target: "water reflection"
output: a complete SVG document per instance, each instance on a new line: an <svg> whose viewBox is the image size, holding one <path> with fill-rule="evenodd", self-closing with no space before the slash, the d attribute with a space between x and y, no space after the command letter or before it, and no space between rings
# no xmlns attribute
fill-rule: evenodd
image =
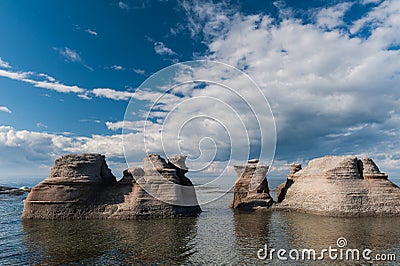
<svg viewBox="0 0 400 266"><path fill-rule="evenodd" d="M316 262L304 261L278 261L276 257L274 261L262 261L257 258L257 251L265 245L277 249L283 248L287 250L311 248L317 251L330 246L337 248L336 241L340 236L347 239L349 248L363 249L368 248L375 252L396 253L398 262L400 253L400 218L337 218L312 215L293 212L261 211L246 213L231 210L226 207L228 199L212 205L207 205L204 213L195 219L163 219L132 221L110 221L102 220L80 221L39 221L23 220L22 247L17 248L22 251L21 264L88 264L92 265L161 264L172 265L191 264L196 265L205 264L250 265L268 263L275 265L353 265L355 262L325 260ZM396 265L387 262L380 265ZM370 264L361 261L357 264Z"/></svg>
<svg viewBox="0 0 400 266"><path fill-rule="evenodd" d="M288 250L293 249L301 250L306 248L311 249L315 249L318 253L321 249L330 247L337 248L336 240L340 237L346 238L348 244L344 249L349 248L363 250L367 248L373 250L372 254L383 253L397 253L397 258L400 254L400 217L383 217L375 218L371 217L355 218L343 218L327 217L290 212L270 212L254 212L250 214L234 213L234 223L236 243L236 250L240 252L240 261L250 264L261 263L262 261L257 258L257 251L266 244L271 248ZM354 265L355 261L331 261L325 255L325 260L313 263L309 261L286 261L285 264L300 265L308 265L312 264L319 265L322 263L341 265ZM273 263L278 265L283 262L278 260L275 252ZM382 262L382 265L394 265L387 262Z"/></svg>
<svg viewBox="0 0 400 266"><path fill-rule="evenodd" d="M256 211L251 213L247 212L234 211L233 215L233 219L234 223L235 233L237 241L236 240L237 250L245 249L250 246L261 244L261 245L267 242L270 231L271 217L271 212L267 211Z"/></svg>
<svg viewBox="0 0 400 266"><path fill-rule="evenodd" d="M281 212L277 214L287 228L291 242L294 247L304 247L325 248L329 245L336 246L336 240L340 237L346 237L349 247L357 248L386 249L400 249L400 217L372 217L350 218L327 217L297 213L289 213Z"/></svg>
<svg viewBox="0 0 400 266"><path fill-rule="evenodd" d="M196 219L166 219L162 220L122 221L94 220L72 221L63 221L23 220L23 229L25 236L23 243L30 252L36 254L33 263L42 264L78 263L103 264L126 264L130 263L147 264L163 263L168 264L177 264L184 263L194 251L190 240L196 237Z"/></svg>

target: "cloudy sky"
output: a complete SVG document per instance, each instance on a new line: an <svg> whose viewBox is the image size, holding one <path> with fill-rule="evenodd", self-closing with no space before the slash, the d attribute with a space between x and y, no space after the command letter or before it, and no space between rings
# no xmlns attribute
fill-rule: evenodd
<svg viewBox="0 0 400 266"><path fill-rule="evenodd" d="M275 130L271 124L270 107L276 124L276 150L274 169L275 173L285 173L290 162L306 162L310 159L329 154L353 154L372 157L384 171L393 176L400 174L400 131L400 2L395 0L322 1L318 0L304 1L183 1L162 0L156 1L0 1L0 88L0 178L46 176L53 161L57 156L67 153L95 152L105 154L116 176L125 165L124 149L130 162L140 162L145 152L156 152L168 155L179 150L188 155L193 167L207 165L205 172L221 171L229 160L236 161L259 156L268 162L274 150L271 144ZM158 71L173 64L190 60L215 60L235 67L249 76L259 87L254 87L248 80L229 77L234 91L209 83L192 83L169 91L159 84L140 85ZM222 80L223 70L204 73L204 67L192 70L192 78L211 81ZM168 77L183 83L182 72L176 71ZM121 136L126 109L128 118L124 130L124 146ZM177 145L163 146L160 138L166 143Z"/></svg>

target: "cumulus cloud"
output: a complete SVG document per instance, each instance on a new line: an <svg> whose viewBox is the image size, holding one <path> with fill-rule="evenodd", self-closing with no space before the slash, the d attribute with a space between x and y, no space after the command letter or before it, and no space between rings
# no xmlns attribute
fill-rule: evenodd
<svg viewBox="0 0 400 266"><path fill-rule="evenodd" d="M126 167L121 135L111 135L107 136L93 135L89 137L77 136L69 134L56 134L23 130L18 130L10 126L0 126L0 156L2 159L0 162L0 167L14 168L25 173L36 174L39 165L45 169L40 172L45 173L49 171L49 168L57 157L67 153L100 153L107 156L110 167L114 165L119 166L116 168L112 168L117 177L122 173L122 168ZM143 141L134 134L128 134L123 137L130 145L125 147L125 152L138 162L142 160L145 154L139 152L143 149Z"/></svg>
<svg viewBox="0 0 400 266"><path fill-rule="evenodd" d="M101 97L110 99L115 100L129 100L134 94L134 93L127 91L118 91L113 89L107 88L97 88L95 89L94 89L90 92L93 94L97 97Z"/></svg>
<svg viewBox="0 0 400 266"><path fill-rule="evenodd" d="M209 48L209 54L202 58L225 62L245 71L258 83L271 104L277 125L278 143L277 159L284 161L306 161L310 158L327 154L356 154L372 156L384 165L393 165L393 154L398 154L393 148L389 148L388 143L398 143L399 137L397 119L400 110L398 85L400 80L399 35L394 32L399 32L400 4L396 1L383 1L362 17L353 21L343 21L345 13L350 9L353 3L342 3L324 8L317 8L309 12L314 19L306 21L294 16L290 11L281 10L279 19L263 14L245 15L237 11L224 10L223 5L207 1L191 5L185 1L180 2L187 15L188 27L194 37L200 35Z"/></svg>
<svg viewBox="0 0 400 266"><path fill-rule="evenodd" d="M311 158L328 154L353 154L373 157L385 172L395 173L400 161L399 145L400 111L399 70L400 66L398 17L400 13L399 1L383 1L362 17L344 24L343 17L352 4L342 3L321 9L311 10L313 20L304 21L283 10L279 19L263 14L244 14L231 8L225 9L224 2L199 1L190 6L188 1L180 1L187 14L188 28L195 39L201 37L209 52L202 58L221 61L237 67L251 76L268 99L275 117L278 141L277 164L274 168L279 172L291 162L306 162ZM158 90L119 91L109 88L99 88L83 91L88 95L116 100L135 100L145 104L138 104L127 110L127 114L134 113L128 121L105 122L109 130L128 129L124 137L125 149L131 161L141 161L144 152L178 152L190 155L194 166L201 166L203 161L223 162L233 154L241 156L247 152L245 144L250 140L250 154L270 137L271 128L259 126L252 111L256 110L260 122L269 120L263 98L253 92L250 86L234 76L226 76L219 70L183 69L181 73L177 73L175 83L193 80L220 80L227 82L249 101L247 105L233 92L214 84L196 84L184 85L168 90L170 84L162 84ZM33 154L37 142L45 150L38 154L55 154L59 152L105 152L110 156L121 157L123 148L120 135L82 137L62 136L40 133L40 139L35 132L19 131L12 128L3 128L0 140L3 146L27 149L26 154ZM30 73L0 70L0 74L9 78L21 80L29 78ZM164 55L174 55L173 51L162 43L154 43L155 52ZM234 140L238 145L231 149L229 139ZM269 143L264 147L272 152L273 147ZM36 140L26 143L27 139Z"/></svg>
<svg viewBox="0 0 400 266"><path fill-rule="evenodd" d="M174 51L166 46L165 45L163 42L155 42L154 45L154 50L157 54L162 55L169 55L169 56L177 54Z"/></svg>
<svg viewBox="0 0 400 266"><path fill-rule="evenodd" d="M12 113L10 109L8 107L4 106L0 106L0 110L1 112L5 112L11 114Z"/></svg>
<svg viewBox="0 0 400 266"><path fill-rule="evenodd" d="M332 29L339 26L345 25L343 18L346 12L350 9L353 4L354 3L349 3L345 2L345 3L338 4L334 6L321 9L317 14L317 22L319 26L325 27L329 29Z"/></svg>

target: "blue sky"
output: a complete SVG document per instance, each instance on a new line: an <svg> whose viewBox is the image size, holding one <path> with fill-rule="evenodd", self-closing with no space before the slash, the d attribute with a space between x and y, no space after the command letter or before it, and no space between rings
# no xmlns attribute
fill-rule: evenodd
<svg viewBox="0 0 400 266"><path fill-rule="evenodd" d="M137 126L145 120L144 115L157 91L146 90L135 94L139 86L154 73L175 63L199 59L214 60L234 66L248 74L258 85L268 100L275 118L277 138L276 156L273 170L277 173L286 173L290 162L306 162L310 159L329 154L353 154L372 157L382 169L392 175L399 174L399 160L400 92L399 88L400 62L400 5L398 1L369 0L347 1L183 1L130 1L0 1L0 32L3 37L0 43L0 178L46 176L55 157L65 153L96 152L105 154L116 175L126 166L121 140L122 126L126 109L131 98L134 112L130 118L135 130L126 139L132 142L127 151L132 161L139 162L144 155L143 134ZM227 137L211 125L202 132L195 125L185 133L188 139L183 150L189 155L196 157L201 149L192 141L211 136L216 144L224 144ZM203 92L228 103L240 113L245 111L220 90L209 88ZM208 168L208 172L220 172L232 156L222 152ZM194 87L186 89L180 98L189 99L197 95ZM230 117L220 114L221 121L228 127L236 127ZM222 109L216 105L211 107L205 102L202 106L217 115ZM193 104L182 111L189 116L195 114L197 110ZM163 112L168 113L174 109L175 100L163 103L168 107ZM205 141L202 145L205 150L214 149L214 143ZM163 153L162 147L152 147L150 151ZM159 121L153 120L154 124L162 124L166 116L161 116ZM258 145L268 141L261 139L251 145ZM237 90L246 90L237 83ZM246 130L253 131L251 122Z"/></svg>

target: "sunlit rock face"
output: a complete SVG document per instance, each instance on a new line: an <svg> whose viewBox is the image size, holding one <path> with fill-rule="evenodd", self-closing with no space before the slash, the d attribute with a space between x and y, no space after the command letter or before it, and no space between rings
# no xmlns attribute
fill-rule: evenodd
<svg viewBox="0 0 400 266"><path fill-rule="evenodd" d="M124 170L122 179L118 181L108 167L104 156L97 154L85 154L77 155L64 155L56 160L49 176L31 190L24 203L22 218L29 219L126 219L180 217L191 217L196 216L202 211L198 205L195 191L189 179L183 175L188 168L180 169L179 165L172 169L160 155L151 154L146 156L143 162L143 168L132 168ZM184 165L184 157L176 156L180 161Z"/></svg>
<svg viewBox="0 0 400 266"><path fill-rule="evenodd" d="M238 176L234 186L234 196L232 201L229 207L236 209L242 209L253 210L259 208L267 208L271 206L273 202L273 200L269 193L268 182L266 178L266 175L268 171L268 166L266 165L259 164L258 160L249 160L246 165L235 165L234 168Z"/></svg>
<svg viewBox="0 0 400 266"><path fill-rule="evenodd" d="M326 156L309 161L311 162L303 169L297 169L289 174L286 183L281 185L281 189L278 193L278 202L275 206L276 209L293 210L324 215L335 216L389 216L400 215L400 188L391 182L386 174L382 173L373 161L369 158L359 159L354 156ZM281 192L286 189L285 193Z"/></svg>

